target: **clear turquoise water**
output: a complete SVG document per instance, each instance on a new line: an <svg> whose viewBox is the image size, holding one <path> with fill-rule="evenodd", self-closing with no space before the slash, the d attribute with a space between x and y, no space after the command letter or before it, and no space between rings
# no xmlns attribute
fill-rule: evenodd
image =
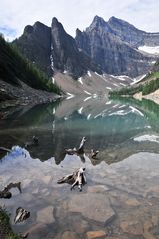
<svg viewBox="0 0 159 239"><path fill-rule="evenodd" d="M109 149L113 149L118 147L122 147L126 144L131 147L131 143L134 148L134 143L133 138L139 135L146 134L151 134L153 133L158 134L159 130L158 118L159 107L156 105L147 101L144 103L135 104L135 101L127 103L118 101L106 104L109 101L98 99L94 99L84 102L80 99L72 99L61 102L47 105L39 105L30 109L22 108L8 116L7 119L0 121L0 136L1 146L12 148L13 145L18 145L23 146L26 142L31 141L32 136L35 135L39 138L39 146L29 149L33 157L37 157L42 160L46 160L52 156L55 156L56 162L60 162L64 148L69 148L77 147L83 135L87 138L87 142L86 146L88 150L95 148L101 151ZM144 149L152 152L151 147ZM158 151L153 148L153 150Z"/></svg>
<svg viewBox="0 0 159 239"><path fill-rule="evenodd" d="M27 150L32 155L25 158L20 155L9 155L2 159L0 167L0 180L2 188L10 182L21 181L23 193L21 195L14 191L12 200L1 200L0 204L5 204L11 214L11 221L13 222L15 211L17 207L22 206L31 211L31 217L25 224L13 226L18 231L25 231L32 228L31 239L38 239L43 238L50 239L54 238L59 239L67 231L75 233L77 238L85 238L88 231L102 230L107 231L112 231L111 235L117 238L134 238L136 239L143 238L143 230L145 221L152 225L150 232L155 236L158 231L152 218L157 217L157 213L159 194L158 182L159 178L158 144L159 142L159 107L153 103L147 101L121 100L109 101L105 99L93 99L85 100L76 98L52 104L36 106L32 108L20 108L8 115L6 119L0 121L0 146L10 148L15 145L23 147L26 142L31 140L32 136L35 135L39 138L39 146L32 147ZM81 198L82 194L90 200L90 205L101 208L103 201L103 195L109 202L107 206L112 208L115 214L115 218L108 223L104 224L98 221L94 221L83 211ZM81 194L76 189L70 193L70 185L57 185L57 179L71 172L82 165L86 166L86 174L88 182ZM85 163L81 162L80 158L76 156L68 156L64 154L64 148L69 148L78 147L80 141L83 136L87 138L85 149L86 159ZM37 214L48 207L54 207L53 218L46 214L43 218ZM93 148L99 150L99 156L97 160L90 159L90 150ZM77 202L78 208L72 209L71 204ZM92 213L92 210L87 202L86 209ZM94 205L93 196L97 197L97 201ZM106 212L110 210L106 206ZM124 225L130 221L130 225Z"/></svg>

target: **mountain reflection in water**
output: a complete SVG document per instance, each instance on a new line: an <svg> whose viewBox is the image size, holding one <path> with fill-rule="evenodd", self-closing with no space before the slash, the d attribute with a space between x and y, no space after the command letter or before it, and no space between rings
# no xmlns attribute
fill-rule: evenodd
<svg viewBox="0 0 159 239"><path fill-rule="evenodd" d="M108 163L111 163L122 160L126 157L140 151L154 152L159 153L157 142L146 140L138 141L133 138L142 135L149 135L153 134L157 135L159 131L158 125L159 117L158 118L159 107L154 103L145 100L141 102L133 100L123 99L112 101L104 99L92 99L84 100L76 97L72 99L49 104L38 105L30 109L26 107L17 109L7 116L8 117L0 122L0 136L1 146L9 148L15 145L23 146L28 141L35 135L39 138L39 146L29 148L29 151L32 156L38 158L43 161L53 156L58 165L65 157L64 148L71 148L78 147L80 141L83 136L87 137L86 148L86 153L88 156L92 148L100 151L98 160L91 160L94 165L99 163L104 160Z"/></svg>

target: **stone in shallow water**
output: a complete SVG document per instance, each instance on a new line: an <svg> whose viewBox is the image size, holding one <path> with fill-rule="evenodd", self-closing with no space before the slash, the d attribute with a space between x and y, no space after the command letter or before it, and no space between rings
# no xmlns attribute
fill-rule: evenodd
<svg viewBox="0 0 159 239"><path fill-rule="evenodd" d="M97 238L101 239L106 237L106 233L104 231L100 230L101 231L88 231L86 234L86 238L89 239L97 239Z"/></svg>
<svg viewBox="0 0 159 239"><path fill-rule="evenodd" d="M34 225L26 231L25 232L24 234L29 233L29 235L33 236L36 235L43 235L41 234L47 230L47 226L45 224L41 223L38 223Z"/></svg>
<svg viewBox="0 0 159 239"><path fill-rule="evenodd" d="M86 194L78 194L73 196L68 203L68 210L71 212L78 212L82 214L85 217L105 224L111 221L115 217L115 213L111 207L110 208L110 203L108 198L103 194L88 193Z"/></svg>
<svg viewBox="0 0 159 239"><path fill-rule="evenodd" d="M46 224L50 224L55 222L55 219L53 214L54 208L51 206L47 206L49 207L44 208L37 212L37 222L45 223Z"/></svg>
<svg viewBox="0 0 159 239"><path fill-rule="evenodd" d="M52 177L48 175L49 176L44 176L42 179L45 184L49 184L52 179Z"/></svg>
<svg viewBox="0 0 159 239"><path fill-rule="evenodd" d="M65 231L62 235L61 239L76 239L77 237L76 233L74 232L69 231Z"/></svg>
<svg viewBox="0 0 159 239"><path fill-rule="evenodd" d="M77 224L78 223L74 223L74 228L77 230L74 230L78 233L83 233L87 230L88 226L89 226L87 221L82 220Z"/></svg>
<svg viewBox="0 0 159 239"><path fill-rule="evenodd" d="M137 220L126 220L128 221L121 222L120 226L123 231L123 232L135 235L142 235L143 233L143 227L142 223Z"/></svg>
<svg viewBox="0 0 159 239"><path fill-rule="evenodd" d="M128 199L126 202L127 205L130 206L139 206L141 203L136 199Z"/></svg>
<svg viewBox="0 0 159 239"><path fill-rule="evenodd" d="M71 231L65 231L62 235L60 234L53 238L54 239L77 239L78 238L76 233Z"/></svg>
<svg viewBox="0 0 159 239"><path fill-rule="evenodd" d="M106 186L104 185L96 185L94 186L89 186L87 191L91 193L104 193L110 189Z"/></svg>

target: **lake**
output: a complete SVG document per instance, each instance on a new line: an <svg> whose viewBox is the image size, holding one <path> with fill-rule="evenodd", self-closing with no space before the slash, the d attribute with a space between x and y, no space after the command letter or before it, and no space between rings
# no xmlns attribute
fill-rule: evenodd
<svg viewBox="0 0 159 239"><path fill-rule="evenodd" d="M158 209L159 205L159 124L159 106L148 100L138 101L131 99L120 99L94 98L88 97L84 99L75 97L71 99L60 101L50 104L37 105L33 107L21 106L6 112L6 117L0 121L0 147L12 148L12 152L7 154L0 152L0 190L11 182L22 182L22 195L16 189L12 189L13 198L9 199L0 199L0 205L4 205L11 214L11 221L14 229L19 232L30 231L29 238L34 239L44 238L49 239L96 238L121 239L148 239L159 238L159 231L158 227L159 219ZM80 167L86 167L87 184L83 186L82 193L77 189L70 191L70 184L57 184L57 180L70 173ZM84 158L74 155L66 155L64 149L78 147L83 136L87 138ZM30 211L31 217L23 223L14 225L15 210L20 206ZM23 149L26 142L30 141L34 135L39 138L39 145ZM100 150L97 159L91 159L91 149Z"/></svg>

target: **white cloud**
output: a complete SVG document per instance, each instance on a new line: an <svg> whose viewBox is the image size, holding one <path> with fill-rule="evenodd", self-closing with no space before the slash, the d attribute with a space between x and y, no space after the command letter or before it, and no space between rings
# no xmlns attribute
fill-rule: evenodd
<svg viewBox="0 0 159 239"><path fill-rule="evenodd" d="M102 17L107 21L111 16L115 16L131 23L141 30L145 30L151 32L158 32L159 30L158 21L159 23L159 16L158 12L159 6L159 0L123 0L121 1L115 0L108 1L100 0L45 0L46 1L40 0L1 0L0 9L0 29L5 28L9 30L4 32L10 37L13 37L21 35L25 26L29 24L32 25L37 21L40 21L47 25L51 25L51 19L55 16L61 22L68 33L74 36L77 27L82 30L89 26L95 15L98 15Z"/></svg>

